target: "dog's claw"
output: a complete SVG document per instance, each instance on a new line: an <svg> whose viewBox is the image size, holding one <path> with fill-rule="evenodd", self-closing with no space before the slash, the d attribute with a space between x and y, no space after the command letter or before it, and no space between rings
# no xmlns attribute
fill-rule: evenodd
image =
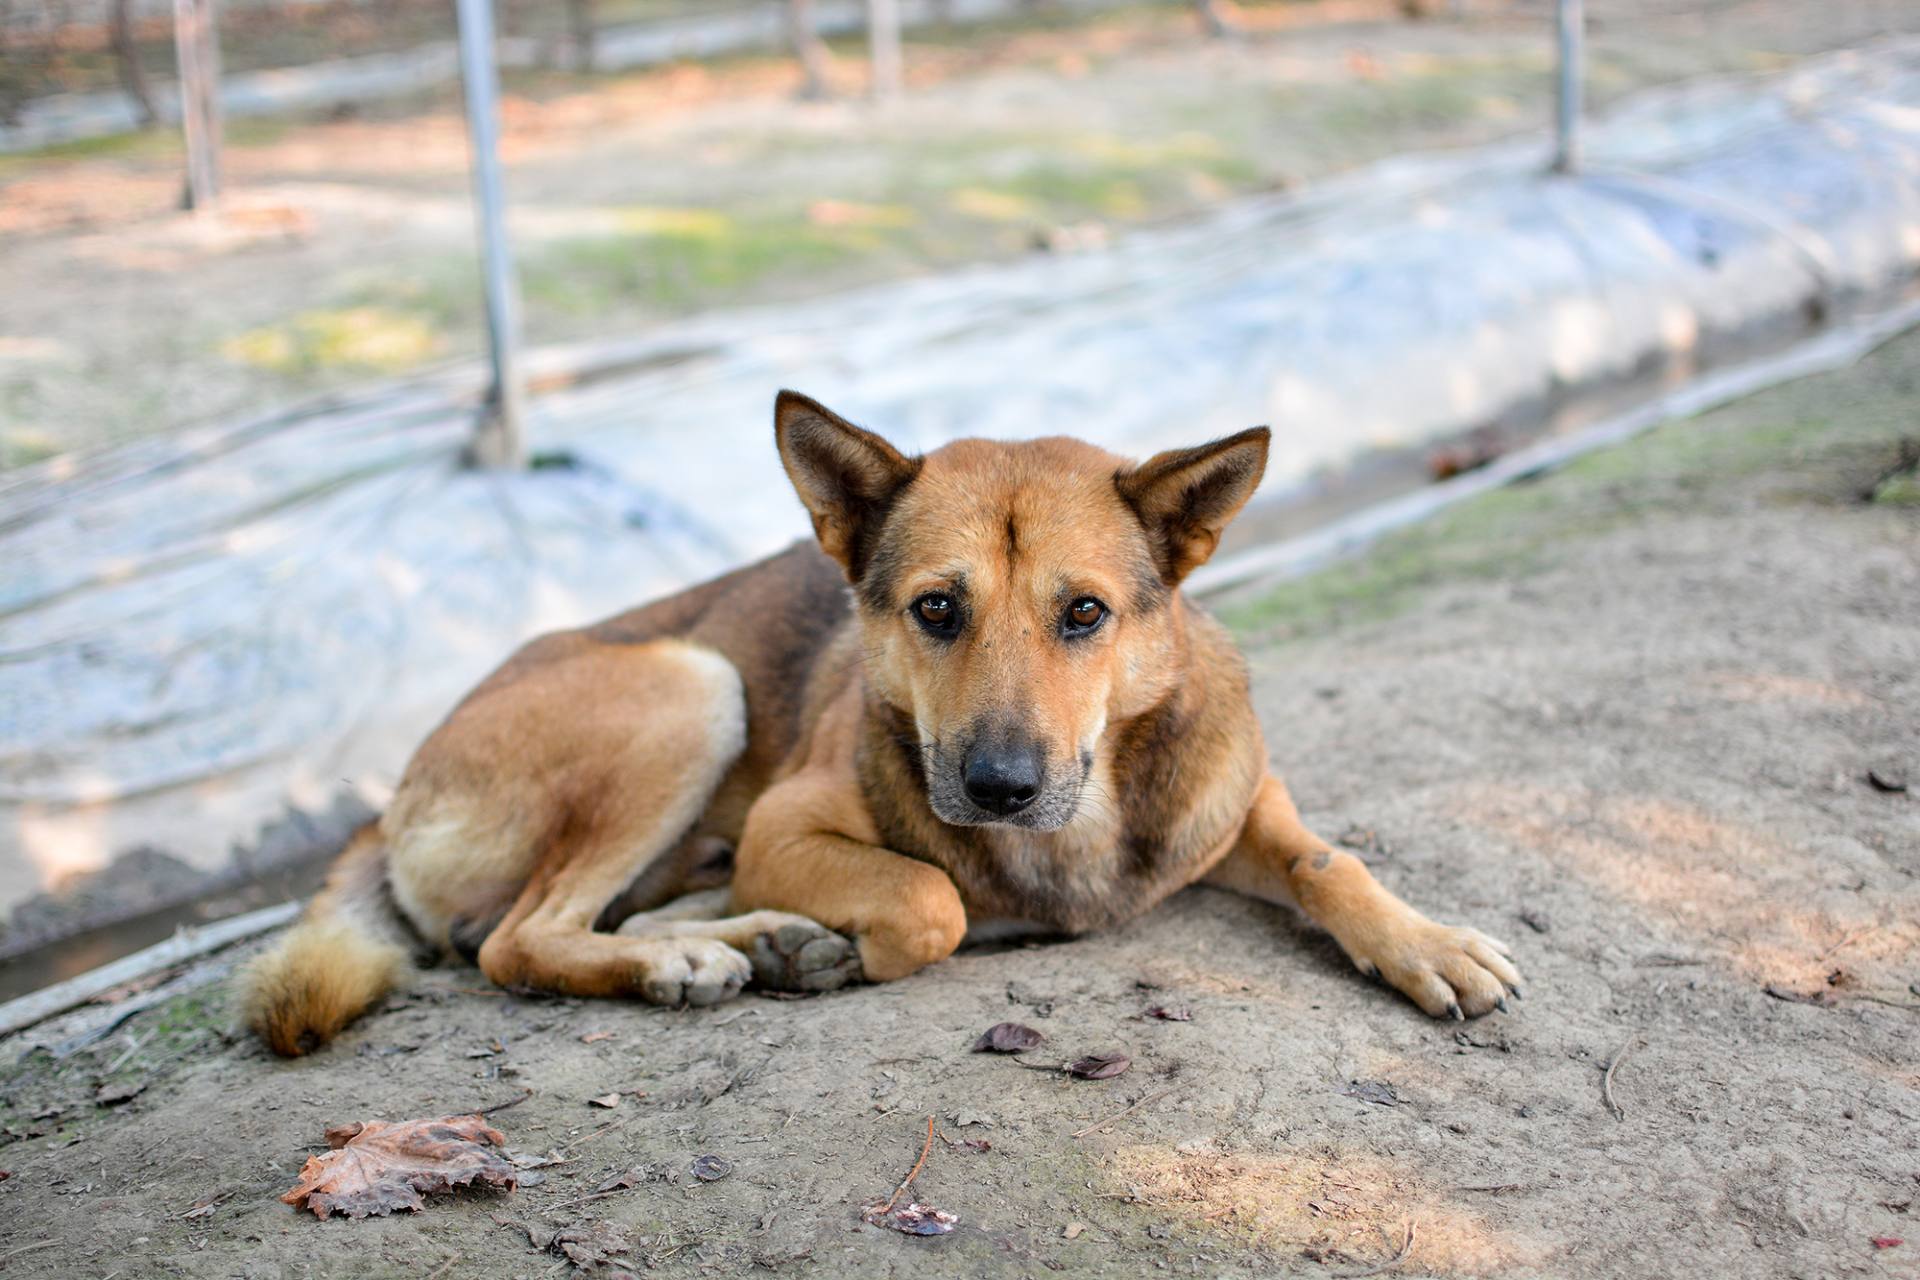
<svg viewBox="0 0 1920 1280"><path fill-rule="evenodd" d="M1495 1008L1503 1013L1509 1012L1509 1007L1505 997L1495 1000Z"/></svg>

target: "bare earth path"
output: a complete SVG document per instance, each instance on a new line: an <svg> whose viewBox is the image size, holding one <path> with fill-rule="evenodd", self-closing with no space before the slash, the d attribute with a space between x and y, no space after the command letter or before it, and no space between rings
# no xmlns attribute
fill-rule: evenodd
<svg viewBox="0 0 1920 1280"><path fill-rule="evenodd" d="M220 986L152 1008L63 1059L32 1049L0 1078L0 1269L17 1276L551 1276L569 1265L550 1249L595 1238L631 1271L735 1276L757 1267L803 1275L1361 1275L1412 1247L1394 1274L1469 1276L1914 1276L1920 1245L1920 510L1911 473L1920 337L1905 338L1851 371L1783 388L1459 510L1344 568L1224 608L1247 640L1272 751L1314 821L1434 915L1473 922L1513 942L1530 980L1524 1004L1475 1024L1434 1023L1352 973L1329 944L1267 907L1196 890L1130 927L1071 943L966 954L909 981L793 1003L750 997L710 1011L529 999L487 990L471 970L438 970L316 1059L284 1065L225 1035ZM276 1200L329 1124L435 1115L532 1096L493 1117L516 1151L565 1154L537 1187L436 1197L415 1217L319 1223ZM1117 1080L1079 1083L966 1050L975 1033L1005 1018L1045 1031L1037 1062L1120 1048L1135 1065ZM955 1145L936 1140L912 1194L961 1218L952 1236L918 1240L859 1224L859 1206L891 1193L919 1153L929 1114ZM731 1175L705 1184L687 1172L706 1153L731 1161ZM1189 1006L1191 1022L1142 1020L1152 1004ZM610 1111L587 1099L630 1089Z"/></svg>

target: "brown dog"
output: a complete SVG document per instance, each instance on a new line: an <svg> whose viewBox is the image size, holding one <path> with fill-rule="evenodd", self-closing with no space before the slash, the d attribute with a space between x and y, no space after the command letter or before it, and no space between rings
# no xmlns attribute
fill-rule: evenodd
<svg viewBox="0 0 1920 1280"><path fill-rule="evenodd" d="M698 1005L731 997L748 981L806 991L903 977L952 953L973 925L1006 919L1071 934L1133 918L1178 889L1202 881L1299 908L1331 933L1361 971L1381 976L1434 1016L1483 1015L1520 982L1502 946L1474 930L1435 924L1382 888L1359 861L1308 832L1269 766L1243 663L1226 633L1178 590L1258 485L1269 442L1264 428L1135 464L1064 437L1009 444L965 440L913 459L805 397L783 392L776 404L777 447L819 540L601 624L533 640L475 690L418 749L383 820L358 836L299 926L250 971L251 1020L276 1051L294 1055L330 1037L391 985L417 941L471 956L497 984Z"/></svg>

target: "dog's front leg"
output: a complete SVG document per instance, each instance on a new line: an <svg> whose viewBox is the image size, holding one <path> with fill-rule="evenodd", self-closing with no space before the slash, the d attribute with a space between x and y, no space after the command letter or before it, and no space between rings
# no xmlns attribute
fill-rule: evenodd
<svg viewBox="0 0 1920 1280"><path fill-rule="evenodd" d="M1283 783L1271 776L1264 780L1237 845L1206 881L1268 901L1295 905L1330 933L1362 972L1383 978L1433 1016L1477 1016L1504 1006L1507 991L1519 994L1520 977L1504 945L1471 928L1446 926L1428 919L1388 891L1354 855L1329 846L1303 825Z"/></svg>
<svg viewBox="0 0 1920 1280"><path fill-rule="evenodd" d="M855 940L865 978L884 982L905 976L954 952L967 931L966 914L957 889L943 870L883 848L852 774L818 768L805 770L772 787L758 799L749 814L736 855L732 892L735 911L776 910L800 914Z"/></svg>

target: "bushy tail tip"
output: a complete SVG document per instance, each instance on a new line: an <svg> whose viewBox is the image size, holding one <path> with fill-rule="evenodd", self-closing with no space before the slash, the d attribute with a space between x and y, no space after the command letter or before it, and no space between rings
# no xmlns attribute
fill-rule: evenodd
<svg viewBox="0 0 1920 1280"><path fill-rule="evenodd" d="M255 959L243 978L246 1020L276 1054L294 1058L321 1047L395 985L408 964L405 948L362 931L349 922L323 918L302 921L272 950Z"/></svg>

